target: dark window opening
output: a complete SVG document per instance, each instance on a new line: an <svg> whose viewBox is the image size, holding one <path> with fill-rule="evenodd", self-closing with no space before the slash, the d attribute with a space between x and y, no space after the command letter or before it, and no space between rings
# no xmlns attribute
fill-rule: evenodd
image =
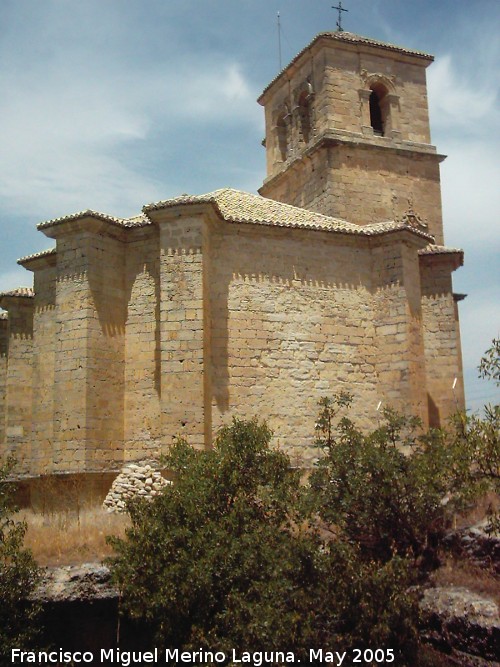
<svg viewBox="0 0 500 667"><path fill-rule="evenodd" d="M373 129L374 133L380 136L384 136L383 120L381 108L380 103L380 99L378 93L374 90L372 90L369 100L370 112L370 122Z"/></svg>
<svg viewBox="0 0 500 667"><path fill-rule="evenodd" d="M299 102L299 107L301 130L302 138L305 143L308 144L311 136L311 109L307 93L303 92L300 97Z"/></svg>
<svg viewBox="0 0 500 667"><path fill-rule="evenodd" d="M278 143L279 157L281 161L285 162L287 158L287 131L286 122L283 116L278 119L277 126L277 135Z"/></svg>

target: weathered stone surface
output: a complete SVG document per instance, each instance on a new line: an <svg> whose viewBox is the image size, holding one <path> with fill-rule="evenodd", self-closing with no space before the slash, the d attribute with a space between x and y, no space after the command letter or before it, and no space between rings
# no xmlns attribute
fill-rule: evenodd
<svg viewBox="0 0 500 667"><path fill-rule="evenodd" d="M464 588L455 587L445 588L428 588L424 593L421 603L424 626L422 634L424 638L442 651L451 652L457 651L463 654L461 664L479 664L465 661L476 657L491 661L498 660L500 656L500 619L498 605L491 600L482 597ZM486 664L499 664L490 662Z"/></svg>
<svg viewBox="0 0 500 667"><path fill-rule="evenodd" d="M118 591L111 585L111 574L107 567L99 563L85 563L80 565L46 568L41 582L34 594L34 598L43 602L63 602L86 601L109 599L114 599L118 597Z"/></svg>
<svg viewBox="0 0 500 667"><path fill-rule="evenodd" d="M451 532L446 537L445 544L450 547L455 551L468 558L476 565L491 571L500 576L500 536L488 534L485 530L487 522L482 522L474 526Z"/></svg>

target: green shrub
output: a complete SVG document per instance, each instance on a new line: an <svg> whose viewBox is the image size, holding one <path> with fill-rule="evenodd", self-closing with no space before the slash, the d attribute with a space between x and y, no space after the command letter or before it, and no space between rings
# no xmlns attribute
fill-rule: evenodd
<svg viewBox="0 0 500 667"><path fill-rule="evenodd" d="M337 650L356 648L390 647L398 657L398 664L410 664L416 648L416 622L415 601L407 591L411 579L406 562L397 558L382 564L361 559L357 548L345 542L322 540L314 525L302 511L304 489L285 454L269 449L270 432L264 424L234 420L232 425L221 430L212 451L196 451L183 442L176 443L166 463L176 475L175 483L153 502L136 502L130 506L132 525L125 540L112 540L118 554L111 567L122 592L124 609L131 617L143 620L151 630L151 645L183 649L232 650L292 650L302 662L309 662L309 647L333 647Z"/></svg>
<svg viewBox="0 0 500 667"><path fill-rule="evenodd" d="M380 426L371 433L365 434L346 416L340 416L350 405L350 397L344 394L320 401L321 413L317 424L318 442L324 453L310 479L310 503L325 522L333 526L337 535L358 546L366 557L387 561L395 555L410 557L425 569L436 563L436 548L453 515L464 507L478 493L469 476L470 460L444 430L432 430L424 434L418 419L404 417L389 409L383 411Z"/></svg>
<svg viewBox="0 0 500 667"><path fill-rule="evenodd" d="M24 523L13 520L14 509L12 501L12 487L8 479L14 465L14 461L10 459L0 467L0 664L10 664L10 649L15 648L27 648L31 646L38 632L38 623L39 605L28 600L29 596L34 590L39 578L39 571L30 552L22 547L26 528Z"/></svg>

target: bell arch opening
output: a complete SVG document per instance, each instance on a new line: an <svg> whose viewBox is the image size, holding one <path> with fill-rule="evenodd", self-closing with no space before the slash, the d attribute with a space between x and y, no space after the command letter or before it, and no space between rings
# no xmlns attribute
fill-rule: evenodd
<svg viewBox="0 0 500 667"><path fill-rule="evenodd" d="M386 88L381 83L376 83L370 87L371 92L369 97L370 123L374 133L379 136L385 136L387 124L388 106L384 102L388 92Z"/></svg>

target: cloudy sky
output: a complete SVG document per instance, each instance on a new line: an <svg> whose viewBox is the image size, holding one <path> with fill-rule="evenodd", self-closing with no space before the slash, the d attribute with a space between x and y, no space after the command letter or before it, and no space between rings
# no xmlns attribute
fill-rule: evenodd
<svg viewBox="0 0 500 667"><path fill-rule="evenodd" d="M31 274L15 264L18 257L50 247L52 242L34 229L41 220L89 208L127 217L139 211L145 203L186 193L201 193L227 186L255 192L264 178L263 113L255 99L279 69L277 11L281 15L283 65L319 32L335 29L336 14L331 8L332 0L0 0L1 147L0 152L0 291L30 284ZM500 332L499 298L500 124L499 76L500 72L500 2L491 0L343 0L345 30L435 54L436 60L428 71L432 136L439 152L449 156L441 167L446 244L466 249L466 265L455 274L454 290L469 295L460 306L468 407L474 408L499 396L494 384L477 380L477 364L482 353Z"/></svg>

